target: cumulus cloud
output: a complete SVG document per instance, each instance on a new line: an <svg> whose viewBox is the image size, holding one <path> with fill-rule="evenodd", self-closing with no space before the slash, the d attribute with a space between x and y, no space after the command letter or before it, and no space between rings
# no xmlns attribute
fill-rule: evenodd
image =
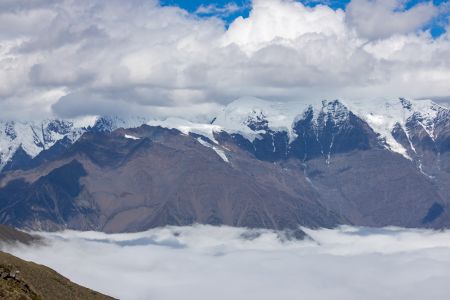
<svg viewBox="0 0 450 300"><path fill-rule="evenodd" d="M42 233L49 241L47 246L33 247L11 247L6 250L22 258L50 266L76 282L122 299L296 299L300 296L306 299L340 299L345 300L358 299L447 299L450 288L448 284L450 277L450 231L441 232L395 228L376 229L344 227L333 230L306 230L313 240L300 241L287 239L284 235L273 231L223 227L195 226L191 227L170 227L155 229L143 233L110 235L101 233L68 231L59 233Z"/></svg>
<svg viewBox="0 0 450 300"><path fill-rule="evenodd" d="M421 28L426 23L438 14L438 7L434 6L432 2L428 2L420 3L408 10L404 10L405 1L401 0L352 0L347 8L347 14L348 20L362 36L372 39L387 38L395 34L406 34Z"/></svg>
<svg viewBox="0 0 450 300"><path fill-rule="evenodd" d="M200 17L176 7L161 7L156 0L109 1L97 0L36 0L32 1L1 1L0 17L0 118L40 118L54 115L63 117L90 114L144 114L162 117L173 116L208 118L224 105L241 96L254 96L276 101L333 98L356 98L399 97L422 98L430 96L445 97L450 96L450 37L447 32L437 39L421 28L441 9L431 3L419 4L405 11L398 0L353 0L346 11L319 4L312 8L291 0L253 0L249 18L236 18L228 27L217 17ZM217 9L234 10L233 6L218 7L203 7L204 11Z"/></svg>

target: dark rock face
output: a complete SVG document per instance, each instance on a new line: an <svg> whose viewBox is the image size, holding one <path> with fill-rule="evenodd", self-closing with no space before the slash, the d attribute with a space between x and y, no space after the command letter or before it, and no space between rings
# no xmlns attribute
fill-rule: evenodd
<svg viewBox="0 0 450 300"><path fill-rule="evenodd" d="M20 146L14 154L10 161L7 163L3 169L4 172L7 171L25 169L29 168L30 165L32 165L32 157L31 157L25 152L21 146Z"/></svg>
<svg viewBox="0 0 450 300"><path fill-rule="evenodd" d="M65 135L70 133L73 127L73 123L68 121L58 120L53 120L47 124L46 128L42 128L42 133L44 145L55 141L53 138L51 133L56 133L61 135Z"/></svg>
<svg viewBox="0 0 450 300"><path fill-rule="evenodd" d="M80 183L80 178L87 175L82 165L75 160L56 168L32 183L28 183L23 179L16 179L10 182L0 190L0 200L4 205L0 213L0 222L12 226L33 228L37 226L29 222L37 221L47 227L45 223L49 221L54 224L48 228L63 228L73 215L83 214L85 218L95 213L95 209L89 206L77 204L74 200L82 190Z"/></svg>
<svg viewBox="0 0 450 300"><path fill-rule="evenodd" d="M444 206L438 203L434 203L430 208L427 214L423 219L422 222L423 224L427 224L431 223L441 216L444 212L445 211Z"/></svg>
<svg viewBox="0 0 450 300"><path fill-rule="evenodd" d="M437 148L440 153L446 153L450 152L450 110L440 110L437 116L436 120L436 124L434 130L436 138L435 140Z"/></svg>
<svg viewBox="0 0 450 300"><path fill-rule="evenodd" d="M13 140L15 140L17 138L17 134L14 128L14 122L12 121L8 122L7 121L5 128L5 134Z"/></svg>
<svg viewBox="0 0 450 300"><path fill-rule="evenodd" d="M299 159L304 161L320 157L328 160L333 154L345 153L360 150L367 150L371 148L382 147L376 133L372 130L368 124L348 110L345 106L338 101L334 101L323 105L323 109L315 115L313 108L309 107L293 126L293 130L297 137L291 142L286 131L274 131L269 129L263 115L259 116L254 120L250 121L247 126L253 130L263 130L259 137L251 141L239 134L231 134L231 139L243 149L253 154L257 159L272 162L294 158ZM230 139L224 137L222 134L222 139Z"/></svg>
<svg viewBox="0 0 450 300"><path fill-rule="evenodd" d="M255 115L247 120L247 126L254 131L265 130L269 130L268 123L264 114L258 114L260 115Z"/></svg>
<svg viewBox="0 0 450 300"><path fill-rule="evenodd" d="M418 114L414 114L406 121L406 126L407 130L410 135L410 139L412 144L416 149L416 145L421 151L428 151L437 152L438 150L435 144L433 138L429 134L426 129L423 118Z"/></svg>
<svg viewBox="0 0 450 300"><path fill-rule="evenodd" d="M46 132L53 132L61 134L66 134L70 132L73 126L73 123L71 122L60 120L54 120L47 125L47 129Z"/></svg>
<svg viewBox="0 0 450 300"><path fill-rule="evenodd" d="M40 152L36 157L32 158L24 151L22 147L19 147L9 162L5 166L2 171L4 172L8 171L19 170L28 170L55 159L61 156L71 146L72 142L67 138L63 138L55 143L53 146Z"/></svg>
<svg viewBox="0 0 450 300"><path fill-rule="evenodd" d="M236 144L241 146L243 149L248 151L254 155L257 159L272 162L282 160L287 158L289 149L289 140L288 136L286 132L276 132L269 130L267 132L260 135L260 137L251 142L243 137L242 135L236 134L231 135Z"/></svg>
<svg viewBox="0 0 450 300"><path fill-rule="evenodd" d="M96 121L96 122L92 128L91 131L94 132L110 132L113 128L113 120L112 120L109 118L103 117Z"/></svg>
<svg viewBox="0 0 450 300"><path fill-rule="evenodd" d="M22 170L27 170L36 167L40 165L58 158L66 152L72 144L72 141L71 141L66 137L58 141L51 147L41 152L34 158L30 161L30 163L25 166L21 168L17 168L15 169Z"/></svg>
<svg viewBox="0 0 450 300"><path fill-rule="evenodd" d="M308 110L303 119L297 121L293 128L298 137L291 145L290 150L292 156L304 160L320 157L328 158L334 154L344 153L356 150L367 150L375 146L378 142L377 136L369 126L364 121L357 117L352 113L347 111L345 115L340 115L337 120L331 112L320 114L316 125L312 120L312 110Z"/></svg>

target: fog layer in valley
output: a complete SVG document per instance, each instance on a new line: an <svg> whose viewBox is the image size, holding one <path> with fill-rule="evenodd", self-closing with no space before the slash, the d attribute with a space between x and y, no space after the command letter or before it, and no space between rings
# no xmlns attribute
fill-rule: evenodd
<svg viewBox="0 0 450 300"><path fill-rule="evenodd" d="M249 230L226 227L194 226L190 227L167 227L134 234L109 234L90 232L39 233L49 239L47 246L17 247L3 249L24 259L47 265L80 284L121 299L333 299L448 299L450 286L450 231L409 230L397 228L375 229L344 227L333 230L306 230L312 239L301 241L289 239L286 235L264 230Z"/></svg>

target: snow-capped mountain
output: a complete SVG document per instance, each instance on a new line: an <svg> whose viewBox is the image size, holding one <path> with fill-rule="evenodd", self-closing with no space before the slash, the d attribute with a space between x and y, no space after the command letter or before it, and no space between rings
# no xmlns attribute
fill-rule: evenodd
<svg viewBox="0 0 450 300"><path fill-rule="evenodd" d="M429 100L407 100L403 98L390 100L356 101L341 100L327 101L320 101L313 103L304 102L276 103L269 102L254 98L243 98L229 104L216 118L213 123L225 131L239 133L250 139L254 139L269 130L275 132L286 131L291 143L299 138L295 130L295 124L302 120L309 117L312 124L317 130L324 126L328 119L341 127L345 125L351 113L365 121L384 142L389 149L409 158L408 150L396 139L395 131L401 128L407 133L412 129L406 126L414 117L424 129L430 138L436 139L438 124L442 124L449 114L449 110Z"/></svg>
<svg viewBox="0 0 450 300"><path fill-rule="evenodd" d="M27 158L31 159L35 157L43 151L49 149L58 142L63 140L70 144L76 141L83 134L88 131L112 131L121 127L128 128L140 126L149 120L139 117L132 118L106 117L99 117L95 116L76 119L63 120L59 119L26 122L14 121L0 121L0 170L4 168L14 157L20 155L22 159Z"/></svg>
<svg viewBox="0 0 450 300"><path fill-rule="evenodd" d="M115 232L141 230L157 226L199 223L268 228L328 227L343 224L367 226L399 226L450 228L450 110L432 102L397 99L386 101L331 101L276 103L254 98L243 98L230 103L209 123L194 123L184 119L149 120L145 118L94 118L82 121L56 120L39 123L2 122L1 135L4 167L0 179L0 223L29 228L99 230Z"/></svg>
<svg viewBox="0 0 450 300"><path fill-rule="evenodd" d="M41 122L27 122L5 121L0 121L0 167L4 167L13 157L19 149L31 157L34 157L42 151L51 147L58 141L66 138L72 142L77 140L86 130L90 126L95 124L95 119L86 119L78 122L69 120L45 120Z"/></svg>
<svg viewBox="0 0 450 300"><path fill-rule="evenodd" d="M177 118L169 118L165 120L153 120L143 117L128 118L110 117L92 117L74 120L47 120L40 122L28 122L0 121L0 169L5 167L15 156L34 158L41 152L50 148L61 139L72 144L86 131L112 131L119 128L132 128L145 124L177 129L185 134L192 133L205 136L216 144L215 134L222 132L238 135L256 145L269 138L273 148L268 150L277 153L277 144L284 153L281 157L287 157L290 151L306 154L295 147L305 147L305 141L328 159L336 148L335 141L340 132L351 131L353 117L358 118L367 124L378 136L379 142L391 151L398 153L408 159L417 159L421 155L416 148L418 130L422 130L421 138L427 137L434 143L445 133L449 123L449 110L429 100L416 101L403 99L364 101L319 101L313 102L301 101L282 103L270 102L251 97L245 97L230 103L218 114L210 124L200 124ZM308 143L308 138L313 140Z"/></svg>
<svg viewBox="0 0 450 300"><path fill-rule="evenodd" d="M259 139L268 132L286 132L290 144L300 138L295 128L296 124L308 118L317 135L328 122L332 122L338 127L343 129L352 114L366 122L379 137L381 143L387 148L402 155L406 158L411 159L411 151L416 151L409 137L412 132L411 123L414 119L432 140L436 140L439 131L443 124L447 125L448 119L450 114L448 109L429 100L408 100L403 98L389 100L355 101L342 100L307 102L302 101L282 103L270 102L251 97L247 97L236 100L228 105L216 116L211 124L199 124L180 119L172 118L162 121L151 121L148 125L159 126L177 129L186 134L190 132L206 136L214 141L214 132L223 132L239 134L251 141ZM398 133L400 129L405 132L409 145L403 145L403 141L399 140Z"/></svg>

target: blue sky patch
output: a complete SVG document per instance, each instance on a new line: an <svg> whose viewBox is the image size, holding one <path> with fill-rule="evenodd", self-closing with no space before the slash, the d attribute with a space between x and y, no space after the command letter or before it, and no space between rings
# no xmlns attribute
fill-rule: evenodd
<svg viewBox="0 0 450 300"><path fill-rule="evenodd" d="M231 23L235 19L240 16L247 17L251 8L251 0L236 0L232 1L228 0L217 0L213 1L199 0L160 0L161 6L178 6L201 17L208 17L215 16L224 20L227 25ZM433 0L434 5L441 5L447 3L447 7L443 9L440 15L435 18L423 28L426 30L430 30L433 37L438 37L444 33L449 21L450 5L448 5L449 0ZM334 9L345 9L350 0L302 0L301 2L308 6L313 7L320 4L329 6ZM404 4L404 9L407 10L420 3L430 2L427 0L409 0Z"/></svg>

